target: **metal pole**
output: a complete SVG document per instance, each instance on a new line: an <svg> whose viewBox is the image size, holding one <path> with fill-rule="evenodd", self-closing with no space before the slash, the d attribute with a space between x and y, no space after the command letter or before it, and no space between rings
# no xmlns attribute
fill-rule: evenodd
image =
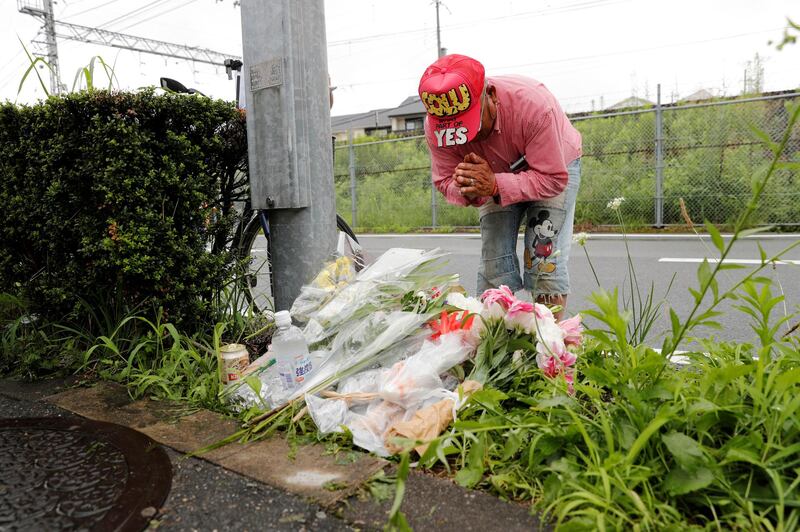
<svg viewBox="0 0 800 532"><path fill-rule="evenodd" d="M438 223L437 217L437 190L431 179L431 224L432 228L436 228ZM441 46L440 17L439 10L441 2L440 0L435 0L436 16L437 53L437 58L441 58L443 55L443 50Z"/></svg>
<svg viewBox="0 0 800 532"><path fill-rule="evenodd" d="M351 196L351 227L357 227L357 202L356 179L356 163L352 129L348 129L349 157L350 190Z"/></svg>
<svg viewBox="0 0 800 532"><path fill-rule="evenodd" d="M437 46L437 59L443 56L442 52L440 30L440 18L439 16L440 0L435 0L436 14L436 24Z"/></svg>
<svg viewBox="0 0 800 532"><path fill-rule="evenodd" d="M655 111L656 112L655 121L655 165L655 227L663 227L663 169L664 165L663 158L663 112L661 104L661 85L657 84L657 99Z"/></svg>
<svg viewBox="0 0 800 532"><path fill-rule="evenodd" d="M438 192L436 189L436 185L433 184L433 180L431 177L431 226L435 229L438 223L438 208L436 205L436 195ZM431 161L431 175L433 175L433 161Z"/></svg>
<svg viewBox="0 0 800 532"><path fill-rule="evenodd" d="M44 30L47 48L47 60L51 70L50 81L50 86L51 94L58 94L61 90L61 86L57 45L55 30L55 23L53 7L53 0L44 0Z"/></svg>
<svg viewBox="0 0 800 532"><path fill-rule="evenodd" d="M242 0L241 6L244 71L244 86L247 91L247 133L252 206L258 209L270 208L271 258L276 311L289 308L303 285L311 280L335 249L336 237L335 198L333 176L326 33L323 0Z"/></svg>

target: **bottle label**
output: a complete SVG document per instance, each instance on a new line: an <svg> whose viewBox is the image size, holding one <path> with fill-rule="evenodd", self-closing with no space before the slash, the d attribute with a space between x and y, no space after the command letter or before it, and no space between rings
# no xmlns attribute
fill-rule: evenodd
<svg viewBox="0 0 800 532"><path fill-rule="evenodd" d="M302 354L295 357L295 382L298 384L305 382L306 377L313 369L312 362L307 354Z"/></svg>

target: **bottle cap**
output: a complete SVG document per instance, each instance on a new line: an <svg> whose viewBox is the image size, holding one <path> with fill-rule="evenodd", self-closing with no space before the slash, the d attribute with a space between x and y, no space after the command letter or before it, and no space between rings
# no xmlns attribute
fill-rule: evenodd
<svg viewBox="0 0 800 532"><path fill-rule="evenodd" d="M292 322L291 316L289 311L284 310L279 312L275 313L275 320L276 326L280 328L290 326Z"/></svg>

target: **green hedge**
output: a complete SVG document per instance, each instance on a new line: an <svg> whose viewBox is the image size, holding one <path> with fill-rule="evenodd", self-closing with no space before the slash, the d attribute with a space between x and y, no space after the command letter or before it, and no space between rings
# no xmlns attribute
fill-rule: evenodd
<svg viewBox="0 0 800 532"><path fill-rule="evenodd" d="M50 98L33 106L0 104L0 204L3 208L3 221L0 233L0 290L21 297L37 315L58 321L86 310L81 301L98 302L121 301L126 309L148 307L163 308L166 318L187 327L194 327L209 317L217 289L229 283L235 259L223 246L232 225L231 192L241 189L246 146L244 120L231 104L206 98L155 94L152 89L134 93L85 92Z"/></svg>

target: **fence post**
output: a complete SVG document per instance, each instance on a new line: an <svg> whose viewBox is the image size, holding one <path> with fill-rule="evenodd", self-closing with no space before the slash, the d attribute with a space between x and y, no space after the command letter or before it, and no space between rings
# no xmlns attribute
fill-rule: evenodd
<svg viewBox="0 0 800 532"><path fill-rule="evenodd" d="M357 207L356 184L356 167L355 154L352 129L348 129L349 172L350 176L351 211L351 225L353 228L357 227Z"/></svg>
<svg viewBox="0 0 800 532"><path fill-rule="evenodd" d="M663 169L664 165L663 160L663 112L661 104L661 85L657 84L657 101L655 109L655 206L655 227L663 227Z"/></svg>
<svg viewBox="0 0 800 532"><path fill-rule="evenodd" d="M432 228L437 228L437 191L436 187L433 182L432 165L431 163L430 181L431 187L431 224ZM431 162L432 164L432 157Z"/></svg>

